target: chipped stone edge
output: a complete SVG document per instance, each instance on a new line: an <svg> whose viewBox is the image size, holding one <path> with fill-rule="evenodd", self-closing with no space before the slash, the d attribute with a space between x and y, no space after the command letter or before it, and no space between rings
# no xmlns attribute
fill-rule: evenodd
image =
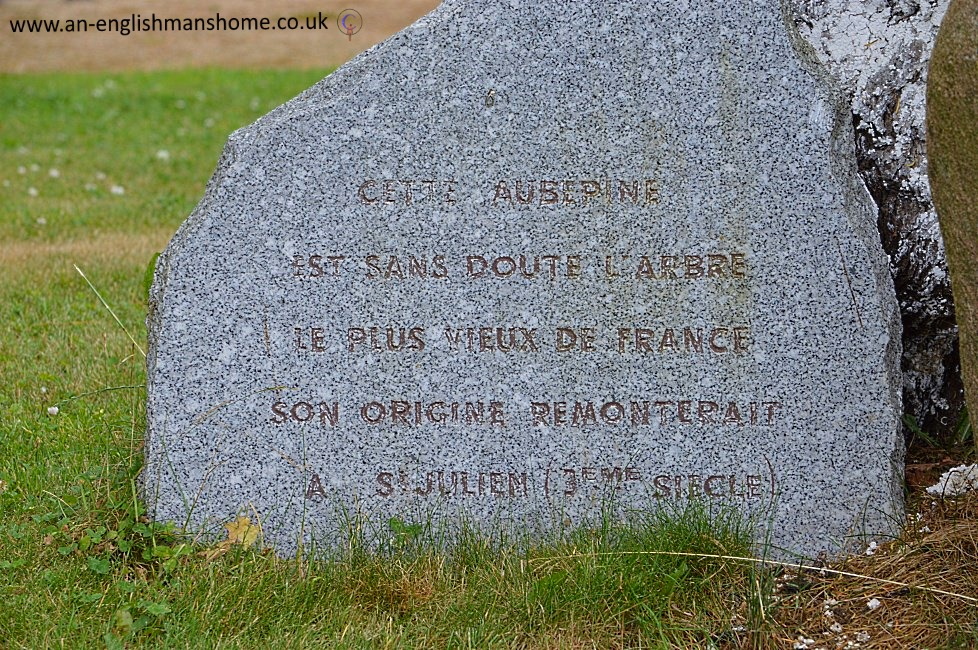
<svg viewBox="0 0 978 650"><path fill-rule="evenodd" d="M362 77L382 53L413 32L427 29L430 22L444 19L443 15L457 11L458 0L445 0L441 5L402 30L362 52L299 94L230 134L200 200L188 217L184 220L157 259L149 295L146 320L147 335L146 378L147 383L146 422L143 453L147 460L137 478L137 486L151 516L155 518L159 483L166 469L160 465L148 462L156 446L165 442L153 434L154 424L161 425L161 419L154 407L154 397L150 389L156 372L158 344L162 328L162 312L167 301L167 292L172 262L199 231L205 227L228 173L236 163L245 160L252 141L263 133L272 130L296 116L295 109L302 107L319 94L321 99L331 102L339 100L348 92L342 81L351 74ZM314 111L318 108L308 107L301 109L299 114L307 110ZM176 487L183 493L183 486Z"/></svg>
<svg viewBox="0 0 978 650"><path fill-rule="evenodd" d="M846 207L845 214L852 234L867 252L866 258L871 262L875 287L888 340L882 354L887 382L888 405L895 415L891 424L892 448L884 452L886 464L892 468L894 478L890 482L889 502L878 507L880 519L889 525L889 530L865 530L865 521L853 521L853 533L859 536L885 534L898 534L904 518L905 502L903 489L905 446L902 431L903 404L902 399L903 379L902 366L902 321L891 273L889 259L883 248L877 225L878 208L858 171L852 121L852 107L838 81L821 62L812 44L805 39L794 20L795 14L789 0L779 0L782 16L790 42L797 54L802 67L816 78L826 92L833 111L831 135L831 157L832 173L840 183ZM841 545L843 554L853 543Z"/></svg>

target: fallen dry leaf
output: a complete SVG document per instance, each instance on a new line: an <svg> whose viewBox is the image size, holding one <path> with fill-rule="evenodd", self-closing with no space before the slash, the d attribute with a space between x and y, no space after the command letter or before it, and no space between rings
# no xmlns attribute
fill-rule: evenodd
<svg viewBox="0 0 978 650"><path fill-rule="evenodd" d="M260 531L258 525L253 525L249 517L239 516L235 521L224 524L229 534L227 542L231 544L239 544L246 548L250 548L257 540Z"/></svg>
<svg viewBox="0 0 978 650"><path fill-rule="evenodd" d="M223 525L229 533L227 539L210 548L196 554L209 561L213 561L227 553L233 545L240 545L245 548L249 548L257 541L261 528L256 524L252 524L249 517L240 516L234 520Z"/></svg>

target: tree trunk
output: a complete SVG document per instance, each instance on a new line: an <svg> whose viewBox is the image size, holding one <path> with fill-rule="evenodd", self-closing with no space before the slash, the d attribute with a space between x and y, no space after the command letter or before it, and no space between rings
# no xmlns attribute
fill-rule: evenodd
<svg viewBox="0 0 978 650"><path fill-rule="evenodd" d="M948 10L934 48L928 86L927 130L930 180L945 242L955 298L960 340L962 372L970 413L978 413L978 264L978 174L978 44L978 0L954 0Z"/></svg>

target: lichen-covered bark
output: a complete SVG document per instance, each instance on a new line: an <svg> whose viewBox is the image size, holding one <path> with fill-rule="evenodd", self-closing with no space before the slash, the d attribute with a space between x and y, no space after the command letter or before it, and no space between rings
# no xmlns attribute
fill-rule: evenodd
<svg viewBox="0 0 978 650"><path fill-rule="evenodd" d="M978 265L978 205L975 200L978 193L978 115L978 0L953 0L935 46L928 87L928 151L931 159L930 172L935 203L939 210L957 307L963 377L971 413L978 413Z"/></svg>
<svg viewBox="0 0 978 650"><path fill-rule="evenodd" d="M799 30L851 98L859 169L879 208L879 226L883 247L889 255L904 326L903 341L904 409L929 433L945 437L960 421L963 399L953 301L943 242L927 178L925 112L928 59L949 0L791 0Z"/></svg>

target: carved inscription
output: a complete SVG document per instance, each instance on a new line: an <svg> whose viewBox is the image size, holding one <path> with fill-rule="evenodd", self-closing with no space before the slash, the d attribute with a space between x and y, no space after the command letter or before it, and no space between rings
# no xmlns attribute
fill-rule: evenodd
<svg viewBox="0 0 978 650"><path fill-rule="evenodd" d="M390 256L368 255L364 259L367 268L366 277L371 280L382 279L429 278L437 280L446 278L448 273L443 256L439 255L432 256L429 264L428 258L421 256L408 256L406 261L397 256Z"/></svg>
<svg viewBox="0 0 978 650"><path fill-rule="evenodd" d="M323 353L341 350L354 354L372 352L422 353L426 350L455 353L507 353L530 354L548 350L560 353L584 353L606 351L619 354L660 355L672 354L721 356L726 355L741 355L749 351L751 343L751 328L743 325L719 325L708 327L651 325L647 327L604 329L596 327L559 327L547 329L521 326L469 327L446 326L442 327L364 325L329 331L323 326L293 327L293 347L300 353Z"/></svg>
<svg viewBox="0 0 978 650"><path fill-rule="evenodd" d="M755 499L764 497L762 475L705 474L661 475L653 477L652 482L655 489L653 496L660 498L671 498L678 499L684 497L694 499L700 496L715 498L738 498ZM771 494L775 494L772 477Z"/></svg>
<svg viewBox="0 0 978 650"><path fill-rule="evenodd" d="M348 328L345 333L346 349L350 352L354 352L360 349L368 349L376 351L384 350L393 352L400 351L415 351L420 352L425 349L426 343L424 339L425 331L423 327L399 328L390 327L382 328L373 326L371 327L356 327Z"/></svg>
<svg viewBox="0 0 978 650"><path fill-rule="evenodd" d="M599 486L627 487L633 483L641 483L643 474L639 468L630 466L626 467L606 466L599 467L591 466L581 467L563 467L555 472L547 471L545 491L549 495L552 489L566 496L573 496L588 487Z"/></svg>
<svg viewBox="0 0 978 650"><path fill-rule="evenodd" d="M416 204L442 204L453 205L457 202L456 193L456 180L366 179L358 186L357 197L362 204L381 207L398 205L409 206Z"/></svg>
<svg viewBox="0 0 978 650"><path fill-rule="evenodd" d="M588 401L532 402L530 408L533 426L566 427L594 426L600 424L614 426L627 424L633 426L648 426L655 423L663 426L674 425L773 425L778 411L782 405L781 401L740 402L684 399L674 400L661 400L621 401L596 402Z"/></svg>
<svg viewBox="0 0 978 650"><path fill-rule="evenodd" d="M322 402L315 403L304 401L298 401L290 404L282 401L275 401L271 407L272 413L271 422L275 424L282 424L287 422L304 423L314 421L324 425L335 426L339 423L339 403L335 402L330 403Z"/></svg>
<svg viewBox="0 0 978 650"><path fill-rule="evenodd" d="M631 484L645 484L654 499L673 499L706 497L711 498L758 499L764 497L764 477L760 475L731 473L659 474L642 470L635 467L585 467L563 467L557 472L548 472L547 476L552 482L544 486L548 496L554 489L565 496L574 496L590 488L610 486L626 489ZM773 489L773 475L770 484Z"/></svg>
<svg viewBox="0 0 978 650"><path fill-rule="evenodd" d="M750 324L733 319L708 322L680 316L614 325L569 322L435 323L407 322L295 323L290 336L294 352L332 359L336 354L361 355L499 354L534 355L613 355L623 359L672 355L705 358L737 357L751 352L754 336ZM734 399L720 395L577 399L525 398L517 404L495 399L465 401L419 395L415 398L374 398L351 404L319 399L277 400L270 405L270 421L275 425L332 428L346 425L406 432L421 427L480 427L494 435L511 428L558 432L568 428L640 429L751 428L774 426L786 408L779 398ZM517 282L574 283L593 281L655 286L648 283L701 282L737 290L749 276L748 255L738 250L623 251L612 254L577 251L482 251L438 252L382 251L358 253L309 250L287 259L288 275L297 282L328 282L348 277L372 283ZM574 498L600 490L637 490L658 500L691 498L755 500L776 492L772 467L770 477L733 470L674 471L630 465L556 465L540 469L435 467L411 471L392 469L371 474L369 491L383 499L401 496L453 499L530 499L536 494L549 498ZM484 203L491 208L558 207L570 210L591 205L650 206L661 202L657 179L547 179L503 178L485 189ZM455 179L364 179L356 188L357 201L372 208L449 207L460 202L460 185ZM320 503L329 495L319 475L313 474L305 490L305 499Z"/></svg>
<svg viewBox="0 0 978 650"><path fill-rule="evenodd" d="M452 256L441 254L373 254L355 256L332 253L306 253L294 255L288 262L289 272L292 278L328 280L349 273L375 281L434 280L439 282L449 278L539 281L576 280L586 277L628 280L742 280L748 276L746 253L718 251L705 253L590 255L575 253L536 254L518 253L495 255L473 252Z"/></svg>
<svg viewBox="0 0 978 650"><path fill-rule="evenodd" d="M543 278L553 280L559 276L574 279L581 278L581 255L553 255L531 256L526 255L500 256L466 255L465 260L466 277L475 279L488 277L501 278L519 277L527 279Z"/></svg>
<svg viewBox="0 0 978 650"><path fill-rule="evenodd" d="M331 427L340 425L348 410L352 416L345 421L373 426L416 427L431 425L476 425L504 428L517 421L530 426L555 428L604 426L611 427L721 426L766 427L774 425L784 405L780 400L741 401L718 399L650 399L616 401L533 401L523 409L512 407L499 400L467 402L447 400L426 401L396 399L367 401L350 409L342 408L339 402L304 400L289 402L278 400L272 403L270 421L274 424L315 424Z"/></svg>
<svg viewBox="0 0 978 650"><path fill-rule="evenodd" d="M462 328L444 327L445 341L450 349L456 352L463 349L470 351L533 352L540 350L537 340L538 329L534 328L520 327L496 327Z"/></svg>
<svg viewBox="0 0 978 650"><path fill-rule="evenodd" d="M748 351L750 336L750 327L727 326L706 329L693 327L673 328L617 328L617 351L623 354L627 352L648 353L681 352L690 353L739 354Z"/></svg>
<svg viewBox="0 0 978 650"><path fill-rule="evenodd" d="M493 189L492 204L509 206L518 205L557 206L569 207L578 206L587 206L595 203L633 205L652 205L660 202L659 182L653 179L636 179L622 180L618 179L552 180L510 180L502 179L497 182Z"/></svg>
<svg viewBox="0 0 978 650"><path fill-rule="evenodd" d="M313 474L306 489L305 498L316 502L320 502L327 498L327 495L324 487L318 474Z"/></svg>
<svg viewBox="0 0 978 650"><path fill-rule="evenodd" d="M558 206L570 208L595 204L643 206L659 204L660 198L659 182L655 179L624 179L590 178L586 179L500 179L487 189L485 199L492 207L535 206ZM356 197L361 204L376 207L408 207L416 205L455 205L458 201L456 180L423 179L364 179L357 188Z"/></svg>
<svg viewBox="0 0 978 650"><path fill-rule="evenodd" d="M497 401L466 403L437 401L429 403L418 401L391 400L390 402L373 401L362 405L359 410L359 415L362 422L371 425L387 424L396 425L400 424L418 426L425 424L460 423L467 424L486 424L498 427L506 426L502 402Z"/></svg>
<svg viewBox="0 0 978 650"><path fill-rule="evenodd" d="M538 471L486 470L480 471L439 469L421 472L381 471L374 476L373 493L383 498L401 495L465 499L469 498L524 499L539 491L546 497L573 497L597 490L619 490L642 489L653 498L670 500L705 498L712 499L755 500L776 494L774 475L713 472L685 473L665 473L646 470L635 466L574 466L542 469ZM320 502L328 496L320 476L313 474L306 488L305 499Z"/></svg>
<svg viewBox="0 0 978 650"><path fill-rule="evenodd" d="M376 495L387 498L397 492L426 496L482 497L487 496L509 498L525 498L529 496L529 475L525 472L508 472L486 471L477 472L437 470L426 472L420 480L411 478L406 472L381 472L376 475Z"/></svg>

